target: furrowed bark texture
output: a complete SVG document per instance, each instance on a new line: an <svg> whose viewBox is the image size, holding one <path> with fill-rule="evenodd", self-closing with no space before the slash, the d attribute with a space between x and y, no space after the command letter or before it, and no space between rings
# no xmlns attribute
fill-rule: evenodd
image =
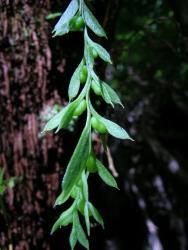
<svg viewBox="0 0 188 250"><path fill-rule="evenodd" d="M12 245L14 249L49 249L48 241L50 229L48 224L52 223L48 215L48 211L52 210L53 204L56 196L56 192L59 185L59 161L63 153L61 144L56 137L50 134L42 138L40 134L43 124L41 117L45 115L46 110L50 108L55 102L60 103L57 91L51 87L50 94L48 89L49 81L49 74L51 70L51 51L49 45L50 30L48 24L45 20L45 16L49 13L50 5L49 1L25 1L17 0L12 3L8 1L0 1L0 125L0 166L5 168L7 178L11 176L22 177L22 180L18 183L14 189L8 191L5 196L7 207L7 212L9 216L8 225L1 219L0 226L0 246L7 249L7 245ZM53 159L50 153L53 152Z"/></svg>

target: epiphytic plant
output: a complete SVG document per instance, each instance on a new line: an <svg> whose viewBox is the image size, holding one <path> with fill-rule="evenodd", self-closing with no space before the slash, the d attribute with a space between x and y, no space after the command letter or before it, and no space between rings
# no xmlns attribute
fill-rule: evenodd
<svg viewBox="0 0 188 250"><path fill-rule="evenodd" d="M122 105L120 99L114 90L106 83L99 78L95 71L95 60L98 56L107 63L112 63L109 53L102 46L95 42L89 37L88 28L100 37L107 37L104 30L87 6L84 0L72 0L67 8L53 29L54 37L63 35L71 31L83 31L84 37L84 54L82 59L71 78L68 91L69 100L69 104L48 121L42 132L47 132L56 128L56 132L67 127L74 116L79 116L85 111L87 111L87 117L85 126L65 172L62 182L62 192L56 200L55 205L61 205L71 197L73 200L72 204L67 210L63 212L55 223L52 229L52 233L57 229L72 223L72 230L70 234L70 241L71 249L74 249L77 242L89 250L89 243L78 216L83 215L85 220L87 235L90 236L90 218L93 217L103 228L103 219L97 210L89 200L88 181L90 173L98 173L102 180L108 185L117 188L117 184L115 179L105 167L100 160L97 159L93 150L92 145L91 130L92 128L100 134L105 151L107 147L104 135L108 133L117 138L122 139L131 139L125 130L115 123L101 116L95 109L91 101L90 92L93 91L97 95L102 97L106 103L113 105L118 104Z"/></svg>

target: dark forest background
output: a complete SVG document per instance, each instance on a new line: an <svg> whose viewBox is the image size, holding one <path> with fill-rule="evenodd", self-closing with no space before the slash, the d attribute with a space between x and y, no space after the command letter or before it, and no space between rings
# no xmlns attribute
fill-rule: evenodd
<svg viewBox="0 0 188 250"><path fill-rule="evenodd" d="M116 89L125 105L125 109L117 108L114 112L101 102L101 112L126 128L135 141L120 141L109 137L109 143L115 167L119 174L117 180L121 191L115 191L101 183L97 177L92 177L90 185L91 199L105 219L105 232L97 225L92 230L91 249L104 250L188 250L188 88L188 1L180 0L150 0L93 0L88 2L93 11L107 31L109 40L100 39L100 42L110 50L114 64L109 66L98 60L97 64L98 72ZM69 228L62 229L50 237L50 229L63 208L53 208L55 197L60 193L60 184L64 170L80 135L83 123L82 119L70 128L55 135L51 133L42 138L40 133L45 121L58 105L66 103L69 80L83 53L83 38L81 33L72 33L63 37L51 38L51 32L56 20L45 20L48 14L65 10L69 1L30 0L0 0L0 166L5 168L6 179L13 176L22 177L13 189L8 189L2 199L6 213L0 213L0 248L9 250L48 249L54 250L69 249L68 242ZM107 164L106 157L101 156Z"/></svg>

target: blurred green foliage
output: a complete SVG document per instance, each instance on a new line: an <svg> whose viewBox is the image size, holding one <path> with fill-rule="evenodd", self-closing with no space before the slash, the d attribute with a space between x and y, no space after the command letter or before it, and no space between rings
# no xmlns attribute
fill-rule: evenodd
<svg viewBox="0 0 188 250"><path fill-rule="evenodd" d="M163 96L168 91L168 96L169 94L179 107L185 110L187 109L187 105L181 98L188 98L187 86L188 68L188 64L185 39L180 29L180 25L175 18L172 8L169 6L168 1L162 1L160 0L148 2L143 0L139 1L133 0L135 1L124 1L124 4L121 9L117 24L117 29L114 44L114 60L116 64L114 84L119 85L118 87L125 98L125 103L130 99L133 101L139 101L143 94L149 95L155 93L155 98L159 93L158 98Z"/></svg>

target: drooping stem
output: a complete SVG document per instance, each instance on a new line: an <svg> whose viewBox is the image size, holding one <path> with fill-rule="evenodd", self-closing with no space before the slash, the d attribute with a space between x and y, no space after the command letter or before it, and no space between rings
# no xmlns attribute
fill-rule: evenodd
<svg viewBox="0 0 188 250"><path fill-rule="evenodd" d="M90 173L98 173L99 177L108 185L112 187L118 188L115 179L100 161L96 158L95 153L92 148L92 144L91 129L100 134L102 139L108 133L117 138L122 139L131 139L126 131L115 123L103 117L96 111L91 103L90 93L91 89L107 103L113 106L116 104L122 104L120 99L116 92L106 83L99 78L94 70L94 62L97 57L108 63L112 63L109 53L99 44L93 41L88 34L88 28L94 32L98 37L106 37L105 31L91 12L83 0L72 0L68 7L54 28L54 36L63 35L71 31L83 31L84 41L84 54L81 62L73 74L69 86L69 104L46 124L44 131L48 131L58 127L58 131L66 127L75 115L79 116L87 109L87 114L86 123L81 135L78 143L68 164L62 183L62 191L56 201L55 205L61 205L70 197L74 200L72 206L61 214L59 218L54 225L52 231L53 232L58 228L72 223L72 230L70 236L70 241L71 249L73 249L78 241L85 249L89 249L89 243L82 227L79 217L80 213L84 216L88 236L90 234L90 217L93 217L103 228L103 219L97 210L89 200L88 180ZM79 91L82 83L86 83L79 94ZM104 144L105 149L108 148Z"/></svg>

